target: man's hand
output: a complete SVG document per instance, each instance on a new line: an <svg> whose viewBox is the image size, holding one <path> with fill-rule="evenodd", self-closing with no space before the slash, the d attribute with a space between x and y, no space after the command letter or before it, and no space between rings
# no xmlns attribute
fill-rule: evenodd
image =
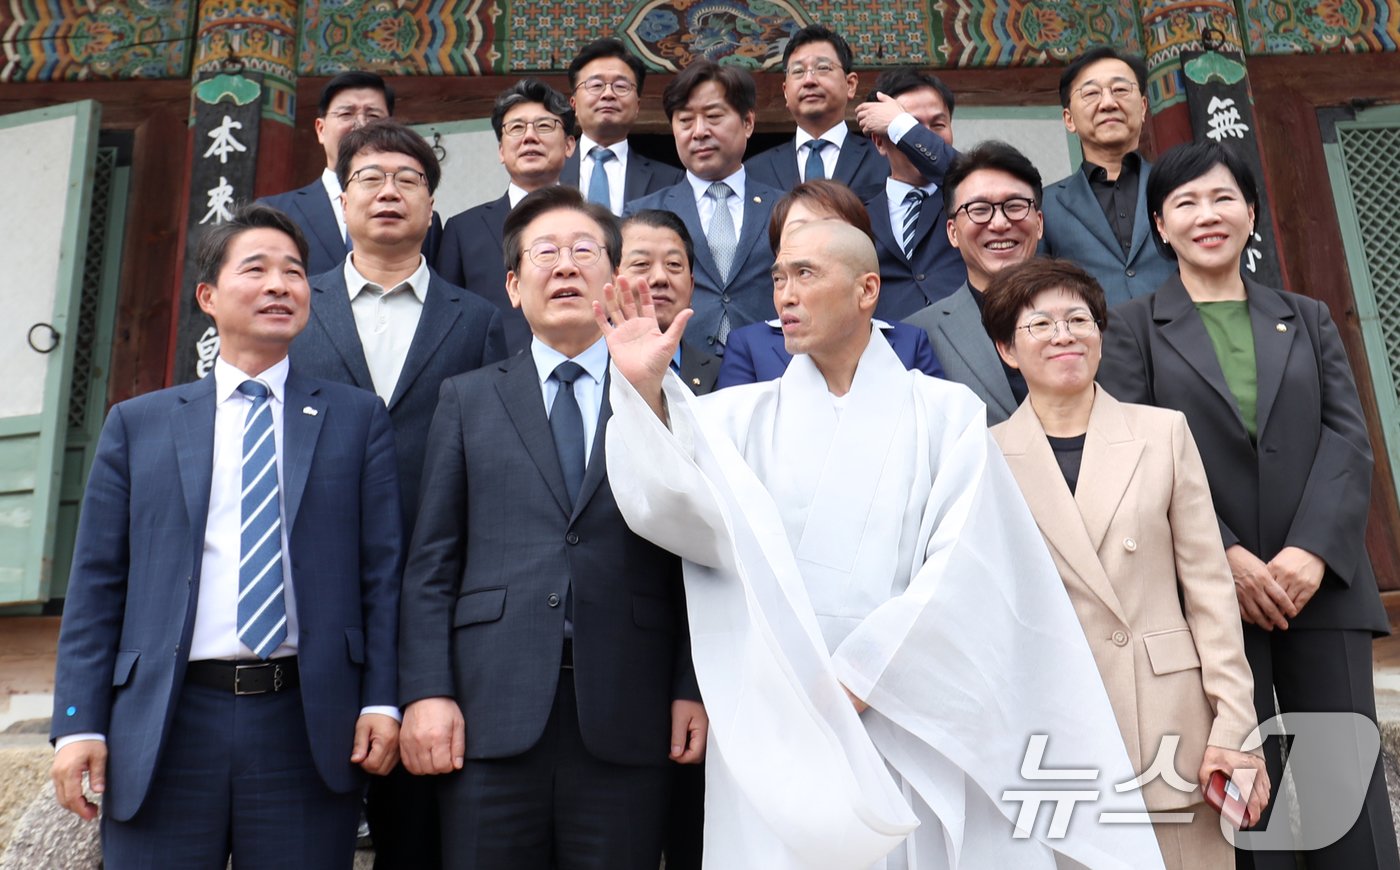
<svg viewBox="0 0 1400 870"><path fill-rule="evenodd" d="M416 775L448 773L463 768L465 752L465 723L460 708L451 697L430 697L411 703L404 711L404 719L400 733L400 747L404 765L409 772Z"/></svg>
<svg viewBox="0 0 1400 870"><path fill-rule="evenodd" d="M869 136L874 135L887 136L889 125L907 110L895 99L884 93L877 93L877 101L860 103L856 109L856 119L863 133Z"/></svg>
<svg viewBox="0 0 1400 870"><path fill-rule="evenodd" d="M842 687L852 704L856 712L860 714L869 709L869 705L864 701L855 695L850 689L844 686Z"/></svg>
<svg viewBox="0 0 1400 870"><path fill-rule="evenodd" d="M703 706L700 702L686 700L674 700L671 707L671 760L680 764L695 764L702 760L705 752L708 730L708 718Z"/></svg>
<svg viewBox="0 0 1400 870"><path fill-rule="evenodd" d="M615 283L604 286L604 303L593 302L595 318L606 340L612 362L661 418L665 419L661 385L693 310L687 309L678 314L667 331L662 333L657 322L651 294L645 279L618 276Z"/></svg>
<svg viewBox="0 0 1400 870"><path fill-rule="evenodd" d="M1234 782L1248 796L1247 807L1252 826L1257 823L1269 803L1271 795L1271 786L1263 759L1255 755L1215 746L1207 746L1203 758L1202 765L1198 773L1198 780L1203 794L1207 790L1209 781L1214 772L1219 771Z"/></svg>
<svg viewBox="0 0 1400 870"><path fill-rule="evenodd" d="M1289 628L1287 619L1297 615L1298 608L1285 589L1275 580L1268 566L1252 553L1237 543L1226 550L1226 554L1235 583L1242 619L1267 631Z"/></svg>
<svg viewBox="0 0 1400 870"><path fill-rule="evenodd" d="M87 799L83 789L83 774L88 774L91 791L101 795L105 790L105 770L107 758L107 746L103 740L83 740L68 744L55 755L51 770L58 803L64 808L89 821L98 815L99 807Z"/></svg>
<svg viewBox="0 0 1400 870"><path fill-rule="evenodd" d="M1301 611L1314 595L1319 587L1325 572L1325 563L1321 558L1310 552L1297 547L1288 546L1282 549L1267 565L1267 569L1273 578L1290 598L1295 608L1295 613Z"/></svg>
<svg viewBox="0 0 1400 870"><path fill-rule="evenodd" d="M390 716L376 713L368 713L360 716L356 723L351 762L359 765L369 774L382 776L390 772L399 760L399 723Z"/></svg>

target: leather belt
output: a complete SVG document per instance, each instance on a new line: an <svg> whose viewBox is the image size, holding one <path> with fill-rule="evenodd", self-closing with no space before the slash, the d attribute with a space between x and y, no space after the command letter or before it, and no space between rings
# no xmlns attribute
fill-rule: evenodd
<svg viewBox="0 0 1400 870"><path fill-rule="evenodd" d="M297 658L293 656L265 661L247 662L219 660L189 661L186 671L186 682L242 696L281 692L297 688L300 682Z"/></svg>

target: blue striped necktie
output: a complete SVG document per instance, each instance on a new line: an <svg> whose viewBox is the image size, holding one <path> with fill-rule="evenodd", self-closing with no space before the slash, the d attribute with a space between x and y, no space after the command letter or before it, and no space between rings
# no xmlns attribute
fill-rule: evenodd
<svg viewBox="0 0 1400 870"><path fill-rule="evenodd" d="M276 449L269 387L259 381L247 380L237 388L251 401L243 429L240 564L237 616L239 640L261 659L266 659L288 637L281 546L281 516Z"/></svg>
<svg viewBox="0 0 1400 870"><path fill-rule="evenodd" d="M915 188L909 191L905 199L906 209L902 231L902 246L907 258L913 260L914 244L918 231L922 203L927 195L924 191Z"/></svg>

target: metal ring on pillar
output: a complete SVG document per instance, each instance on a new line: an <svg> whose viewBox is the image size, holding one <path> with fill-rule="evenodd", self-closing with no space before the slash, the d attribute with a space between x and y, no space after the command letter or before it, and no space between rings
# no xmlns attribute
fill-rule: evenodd
<svg viewBox="0 0 1400 870"><path fill-rule="evenodd" d="M440 132L435 131L433 136L432 151L439 162L444 161L447 155L446 149L442 144L442 137Z"/></svg>
<svg viewBox="0 0 1400 870"><path fill-rule="evenodd" d="M58 347L60 336L58 332L50 323L40 322L32 325L28 331L27 342L34 351L41 354L49 354ZM49 345L45 348L39 347L35 342L35 332L41 328L47 330L49 334Z"/></svg>

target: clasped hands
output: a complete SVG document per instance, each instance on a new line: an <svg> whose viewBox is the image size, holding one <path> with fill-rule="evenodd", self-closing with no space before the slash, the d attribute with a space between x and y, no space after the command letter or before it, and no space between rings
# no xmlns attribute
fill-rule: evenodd
<svg viewBox="0 0 1400 870"><path fill-rule="evenodd" d="M1235 584L1242 619L1267 631L1289 628L1288 620L1297 616L1319 588L1326 566L1321 558L1298 547L1285 547L1267 564L1237 543L1226 550L1226 554Z"/></svg>

